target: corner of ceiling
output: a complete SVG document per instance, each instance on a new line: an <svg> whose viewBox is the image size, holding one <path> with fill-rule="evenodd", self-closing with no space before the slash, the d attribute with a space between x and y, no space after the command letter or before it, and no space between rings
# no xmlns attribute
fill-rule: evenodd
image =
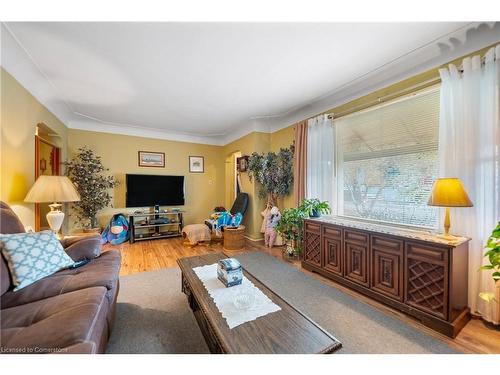
<svg viewBox="0 0 500 375"><path fill-rule="evenodd" d="M68 124L74 115L72 110L68 104L60 98L56 89L50 81L44 74L32 58L26 49L22 45L4 22L1 22L0 28L1 44L1 55L0 66L11 75L43 105L65 125L69 128Z"/></svg>
<svg viewBox="0 0 500 375"><path fill-rule="evenodd" d="M272 133L268 121L265 119L250 119L247 121L245 121L233 127L233 129L225 135L222 144L226 145L239 139L251 133L255 132Z"/></svg>

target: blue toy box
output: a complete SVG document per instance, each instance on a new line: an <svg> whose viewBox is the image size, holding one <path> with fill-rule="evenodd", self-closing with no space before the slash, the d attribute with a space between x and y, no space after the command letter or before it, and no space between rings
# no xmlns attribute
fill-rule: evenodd
<svg viewBox="0 0 500 375"><path fill-rule="evenodd" d="M241 266L238 260L231 258L227 258L225 259L219 260L217 270L217 275L219 280L227 287L229 287L241 284L243 275Z"/></svg>

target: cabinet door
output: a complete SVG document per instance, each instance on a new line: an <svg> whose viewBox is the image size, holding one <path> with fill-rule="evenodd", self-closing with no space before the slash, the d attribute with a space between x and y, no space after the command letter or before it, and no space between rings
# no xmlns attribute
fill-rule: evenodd
<svg viewBox="0 0 500 375"><path fill-rule="evenodd" d="M377 235L371 236L371 287L372 289L389 297L399 300L403 300L403 242L399 240L390 237Z"/></svg>
<svg viewBox="0 0 500 375"><path fill-rule="evenodd" d="M342 240L336 238L324 237L323 240L324 262L324 268L327 270L340 276L342 276L343 269L342 264L343 264L342 249Z"/></svg>
<svg viewBox="0 0 500 375"><path fill-rule="evenodd" d="M437 247L411 242L405 242L405 303L428 313L444 319L448 319L448 261L449 257L447 248Z"/></svg>
<svg viewBox="0 0 500 375"><path fill-rule="evenodd" d="M320 226L317 224L306 223L305 225L304 238L304 255L303 260L308 263L317 267L321 267L322 263L321 258L321 243Z"/></svg>
<svg viewBox="0 0 500 375"><path fill-rule="evenodd" d="M344 242L345 266L345 277L350 280L361 285L365 286L369 286L368 271L368 246L349 242Z"/></svg>

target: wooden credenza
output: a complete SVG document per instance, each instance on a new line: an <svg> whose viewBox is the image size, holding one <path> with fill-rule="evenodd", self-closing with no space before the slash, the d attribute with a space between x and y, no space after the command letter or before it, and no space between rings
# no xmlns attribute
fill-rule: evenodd
<svg viewBox="0 0 500 375"><path fill-rule="evenodd" d="M452 244L428 233L395 228L391 232L390 227L371 224L361 225L348 220L326 217L317 219L306 219L304 227L304 247L302 264L304 268L322 275L374 299L406 313L418 319L424 324L450 337L455 337L470 319L470 312L467 306L468 290L468 239L462 238Z"/></svg>

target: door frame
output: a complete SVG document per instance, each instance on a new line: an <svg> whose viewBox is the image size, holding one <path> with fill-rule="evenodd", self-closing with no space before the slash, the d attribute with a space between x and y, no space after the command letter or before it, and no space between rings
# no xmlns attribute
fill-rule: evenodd
<svg viewBox="0 0 500 375"><path fill-rule="evenodd" d="M44 143L54 148L54 155L53 166L55 174L53 175L60 175L61 168L60 164L61 148L47 140L35 134L35 182L40 175L40 165L39 161L40 153L40 144ZM35 202L35 230L36 232L40 231L40 204Z"/></svg>

